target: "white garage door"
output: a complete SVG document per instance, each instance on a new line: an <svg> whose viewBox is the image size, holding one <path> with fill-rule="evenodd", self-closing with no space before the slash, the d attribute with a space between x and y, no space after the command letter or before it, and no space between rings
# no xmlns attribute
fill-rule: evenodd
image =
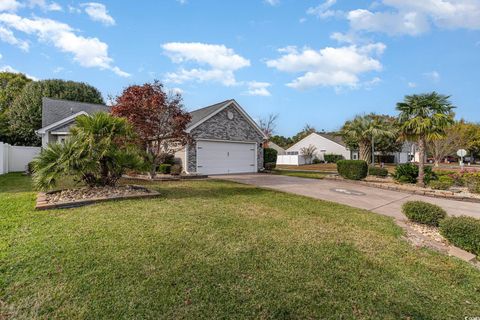
<svg viewBox="0 0 480 320"><path fill-rule="evenodd" d="M197 172L205 174L217 174L240 173L249 173L256 172L256 151L255 153L256 143L240 143L224 142L202 141L197 141Z"/></svg>

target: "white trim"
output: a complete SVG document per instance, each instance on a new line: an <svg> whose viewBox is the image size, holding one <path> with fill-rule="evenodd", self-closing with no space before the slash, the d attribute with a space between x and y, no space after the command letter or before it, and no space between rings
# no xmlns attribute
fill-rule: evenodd
<svg viewBox="0 0 480 320"><path fill-rule="evenodd" d="M188 128L187 128L186 132L189 133L194 129L223 110L229 106L233 104L237 109L247 120L261 135L264 139L268 139L264 133L257 124L245 111L235 100L233 100L226 103L220 108L214 112L205 117L196 123L192 126Z"/></svg>
<svg viewBox="0 0 480 320"><path fill-rule="evenodd" d="M68 117L62 119L56 122L42 128L36 131L37 134L44 134L49 130L63 124L68 122L72 120L81 115L88 115L87 112L83 111L81 111L79 112L74 114Z"/></svg>
<svg viewBox="0 0 480 320"><path fill-rule="evenodd" d="M185 151L184 149L185 155L185 162L184 167L185 173L189 174L188 163L189 165L188 153L188 149L189 145L187 143L185 146Z"/></svg>
<svg viewBox="0 0 480 320"><path fill-rule="evenodd" d="M259 143L255 142L255 173L258 173L259 169L258 171L258 144Z"/></svg>
<svg viewBox="0 0 480 320"><path fill-rule="evenodd" d="M70 133L66 131L53 131L51 132L50 133L50 134L55 135L69 135Z"/></svg>
<svg viewBox="0 0 480 320"><path fill-rule="evenodd" d="M196 141L204 141L219 142L223 142L240 143L249 144L258 143L255 141L239 141L229 140L215 139L200 138L195 140Z"/></svg>

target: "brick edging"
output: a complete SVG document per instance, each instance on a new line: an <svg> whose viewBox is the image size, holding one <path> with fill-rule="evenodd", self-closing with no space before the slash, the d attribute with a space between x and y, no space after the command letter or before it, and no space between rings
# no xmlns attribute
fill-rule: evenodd
<svg viewBox="0 0 480 320"><path fill-rule="evenodd" d="M334 176L325 176L324 179L337 181L341 181L349 183L358 184L377 188L382 189L396 191L418 195L421 195L436 198L441 198L459 201L469 202L480 203L480 198L473 198L461 196L457 196L452 192L451 194L434 192L435 191L423 190L414 190L403 188L399 186L386 185L382 185L382 182L377 183L364 181L353 180L349 180Z"/></svg>
<svg viewBox="0 0 480 320"><path fill-rule="evenodd" d="M62 208L71 208L83 206L96 203L117 200L123 200L140 199L157 197L161 195L159 192L153 190L147 189L150 192L146 194L128 195L122 196L102 197L94 198L83 200L63 202L51 203L46 202L46 192L39 192L37 195L37 199L35 209L38 210L61 209Z"/></svg>

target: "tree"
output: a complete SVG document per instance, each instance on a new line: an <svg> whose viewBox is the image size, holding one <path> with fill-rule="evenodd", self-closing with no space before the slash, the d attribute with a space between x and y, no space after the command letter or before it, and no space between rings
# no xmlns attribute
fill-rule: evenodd
<svg viewBox="0 0 480 320"><path fill-rule="evenodd" d="M136 145L132 143L134 135L132 128L125 119L115 117L103 112L92 115L82 115L77 117L75 126L70 130L71 135L64 143L56 142L48 145L33 162L33 181L36 188L42 190L48 190L55 186L58 180L66 176L73 176L77 181L81 181L91 187L96 186L115 186L126 169L143 169L143 163L142 158Z"/></svg>
<svg viewBox="0 0 480 320"><path fill-rule="evenodd" d="M455 155L457 150L461 148L467 149L468 139L465 133L465 123L458 122L453 125L445 130L445 135L442 137L429 142L427 148L427 149L432 156L434 160L435 166L438 167L440 162L450 155Z"/></svg>
<svg viewBox="0 0 480 320"><path fill-rule="evenodd" d="M278 114L269 114L266 118L262 119L260 119L259 124L260 127L263 132L267 138L265 142L265 147L268 148L268 143L270 139L275 131L276 127L276 123L278 118Z"/></svg>
<svg viewBox="0 0 480 320"><path fill-rule="evenodd" d="M10 136L11 136L9 128L8 114L11 107L15 98L19 95L26 84L32 81L31 79L20 73L0 72L0 141L4 142L11 143Z"/></svg>
<svg viewBox="0 0 480 320"><path fill-rule="evenodd" d="M462 128L463 140L466 141L465 148L470 156L474 159L478 159L480 156L480 124L472 123L463 123Z"/></svg>
<svg viewBox="0 0 480 320"><path fill-rule="evenodd" d="M28 83L24 88L20 94L14 101L10 109L9 114L10 131L12 135L12 143L18 145L27 145L40 146L40 138L36 136L35 131L41 128L41 122L42 98L45 97L69 100L81 102L103 104L104 102L100 92L95 88L85 83L60 80L42 80Z"/></svg>
<svg viewBox="0 0 480 320"><path fill-rule="evenodd" d="M277 135L270 137L270 141L285 149L289 148L293 143L292 139L290 137L286 137Z"/></svg>
<svg viewBox="0 0 480 320"><path fill-rule="evenodd" d="M404 140L416 141L418 146L419 158L419 175L417 180L419 185L424 186L424 169L426 150L426 145L427 141L432 141L444 137L447 128L454 123L454 115L452 111L454 107L449 100L450 96L446 96L434 92L418 95L407 95L402 102L397 103L396 109L400 112L398 116L398 121L400 128L401 135Z"/></svg>
<svg viewBox="0 0 480 320"><path fill-rule="evenodd" d="M141 86L137 85L130 86L124 90L122 94L115 99L115 103L112 109L112 114L116 116L125 118L133 125L138 137L138 143L145 152L151 164L150 176L155 176L157 166L159 165L162 154L167 153L172 154L184 147L190 140L190 136L186 132L186 128L191 119L190 114L184 110L181 94L176 94L172 96L167 95L163 90L163 86L158 80L151 83L147 83Z"/></svg>
<svg viewBox="0 0 480 320"><path fill-rule="evenodd" d="M307 164L311 164L314 157L316 153L317 148L313 145L309 145L308 147L304 147L300 149L300 154L304 157Z"/></svg>
<svg viewBox="0 0 480 320"><path fill-rule="evenodd" d="M372 143L378 142L381 148L383 139L383 149L386 150L392 147L388 145L393 141L395 141L397 136L390 120L388 120L388 116L378 115L372 113L367 115L358 115L352 120L346 121L338 134L342 137L348 148L352 150L359 150L359 158L371 164L372 152Z"/></svg>

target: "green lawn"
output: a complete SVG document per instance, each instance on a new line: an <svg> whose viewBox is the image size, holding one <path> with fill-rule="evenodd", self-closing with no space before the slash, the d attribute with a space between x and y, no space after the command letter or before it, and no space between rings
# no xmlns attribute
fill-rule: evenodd
<svg viewBox="0 0 480 320"><path fill-rule="evenodd" d="M159 318L174 319L231 318L392 319L462 319L467 316L480 316L480 271L461 261L426 250L413 248L401 239L402 231L389 219L369 212L327 202L221 181L156 182L150 186L163 194L162 198L113 202L67 210L33 211L35 193L31 191L29 178L17 174L0 177L0 318L130 319Z"/></svg>
<svg viewBox="0 0 480 320"><path fill-rule="evenodd" d="M314 172L302 171L298 171L278 170L274 170L273 173L279 175L289 176L296 177L304 178L317 179L323 179L325 176L325 174Z"/></svg>

